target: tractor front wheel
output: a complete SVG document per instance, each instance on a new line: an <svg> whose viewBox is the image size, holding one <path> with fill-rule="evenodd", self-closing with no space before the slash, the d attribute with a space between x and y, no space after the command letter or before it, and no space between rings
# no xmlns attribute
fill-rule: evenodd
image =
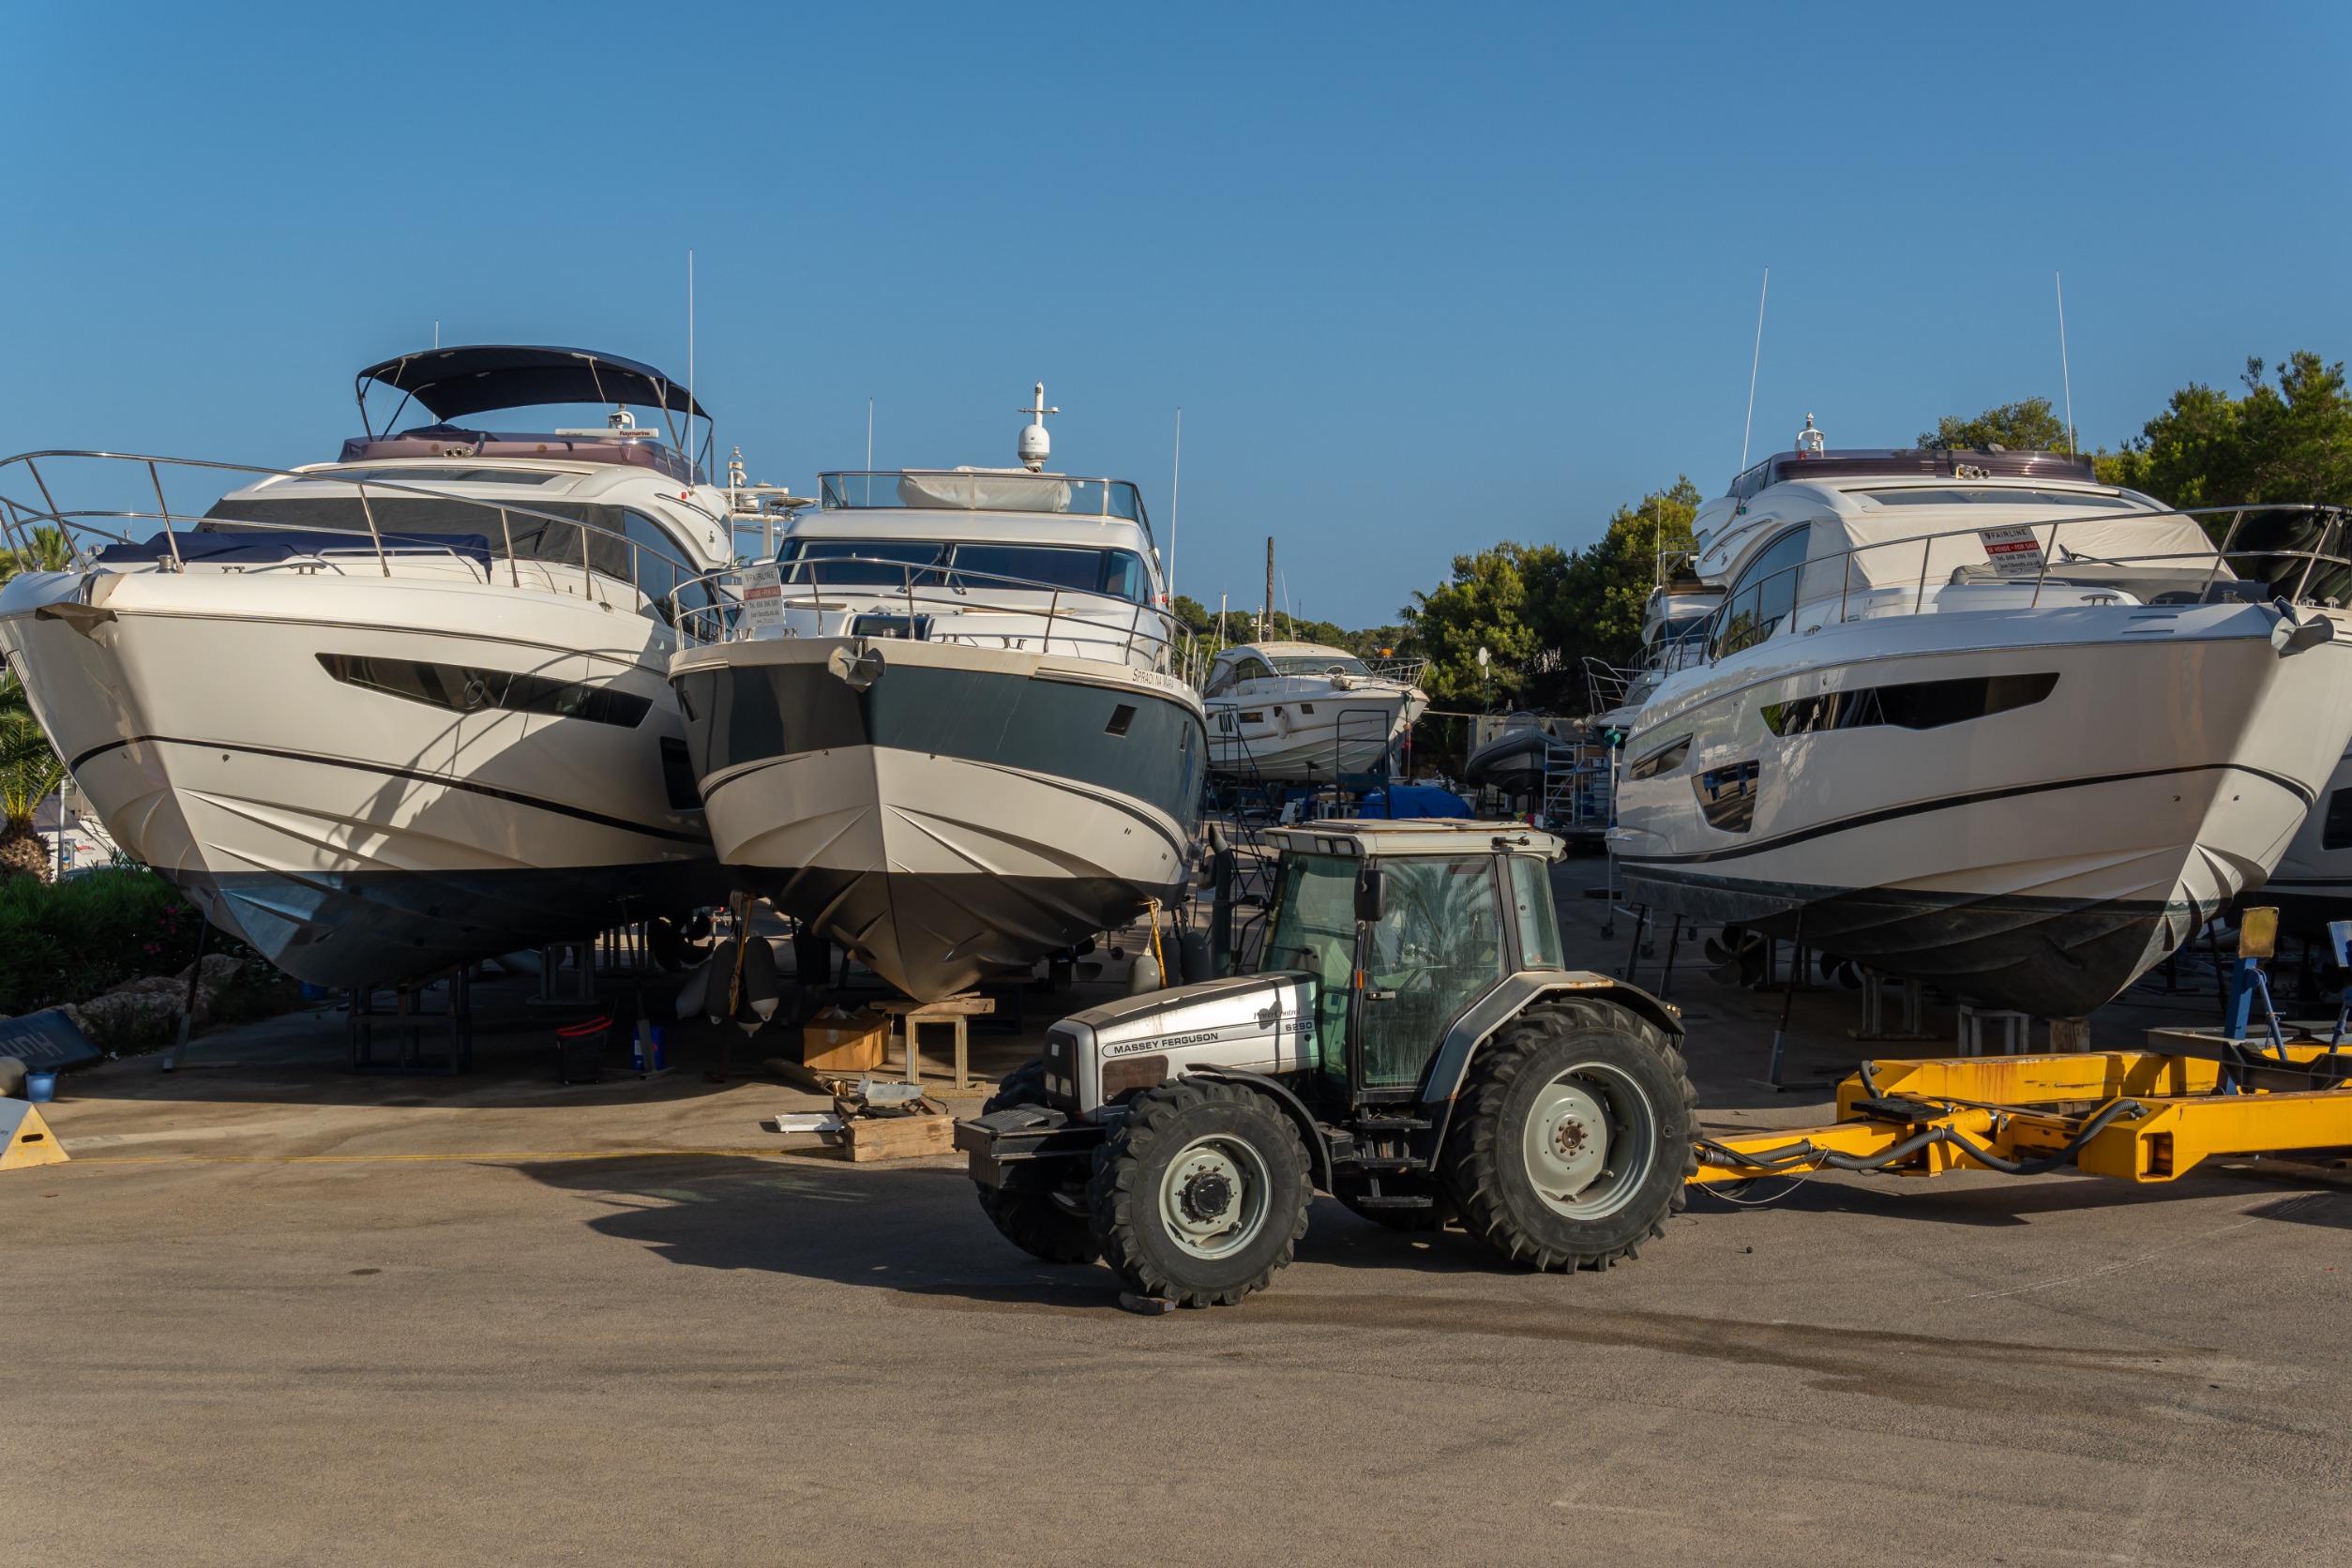
<svg viewBox="0 0 2352 1568"><path fill-rule="evenodd" d="M1441 1163L1466 1229L1509 1258L1545 1271L1606 1266L1636 1256L1640 1243L1664 1234L1663 1220L1685 1204L1684 1181L1696 1168L1690 1129L1696 1098L1679 1050L1654 1026L1613 1003L1582 1001L1545 1003L1530 1008L1481 1051L1466 1078Z"/></svg>
<svg viewBox="0 0 2352 1568"><path fill-rule="evenodd" d="M981 1185L975 1189L982 1211L1005 1239L1035 1257L1051 1262L1084 1263L1093 1261L1094 1249L1084 1189L1076 1185L1052 1192L1006 1191ZM998 1091L983 1107L983 1115L1022 1105L1045 1105L1044 1062L1033 1059L1002 1079Z"/></svg>
<svg viewBox="0 0 2352 1568"><path fill-rule="evenodd" d="M1128 1116L1097 1151L1088 1192L1094 1239L1102 1258L1137 1293L1191 1306L1232 1304L1268 1285L1274 1273L1289 1262L1305 1227L1313 1188L1307 1153L1290 1119L1266 1097L1247 1088L1214 1082L1178 1082L1145 1091L1131 1100Z"/></svg>

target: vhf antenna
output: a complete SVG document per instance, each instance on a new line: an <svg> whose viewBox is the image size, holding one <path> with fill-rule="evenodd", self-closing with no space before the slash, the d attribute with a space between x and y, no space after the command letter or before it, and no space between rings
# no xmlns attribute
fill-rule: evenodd
<svg viewBox="0 0 2352 1568"><path fill-rule="evenodd" d="M1765 315L1765 305L1769 290L1769 265L1763 271L1762 286L1759 293L1759 305L1746 418L1743 428L1742 449L1738 472L1744 474L1752 431L1753 411L1757 371L1760 367L1760 345Z"/></svg>

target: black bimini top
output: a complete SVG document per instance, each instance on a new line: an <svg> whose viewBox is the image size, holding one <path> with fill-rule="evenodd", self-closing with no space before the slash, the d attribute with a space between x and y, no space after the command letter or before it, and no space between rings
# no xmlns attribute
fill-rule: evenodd
<svg viewBox="0 0 2352 1568"><path fill-rule="evenodd" d="M687 392L654 367L614 355L572 348L510 345L472 345L417 351L360 370L354 388L363 397L370 380L401 391L444 421L490 410L557 404L618 404L662 409L674 415L707 415Z"/></svg>

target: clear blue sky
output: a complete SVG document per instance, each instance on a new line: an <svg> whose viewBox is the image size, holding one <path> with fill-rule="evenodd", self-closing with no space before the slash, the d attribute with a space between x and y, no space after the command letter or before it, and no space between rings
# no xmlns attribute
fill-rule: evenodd
<svg viewBox="0 0 2352 1568"><path fill-rule="evenodd" d="M1174 410L1185 411L1177 588L1254 603L1263 535L1275 534L1290 596L1314 616L1371 625L1496 538L1589 543L1614 506L1686 473L1713 494L1738 464L1760 271L1772 270L1755 419L1756 451L1783 446L1810 410L1836 445L1903 445L1940 415L2061 389L2051 273L2064 270L2075 416L2086 442L2118 444L2183 381L2230 382L2249 354L2349 353L2344 7L1241 7L862 6L23 7L12 16L5 96L8 240L0 249L0 409L8 447L97 446L282 464L327 458L352 430L351 372L431 339L595 345L686 373L686 251L698 252L700 389L759 477L807 486L820 468L861 465L871 396L882 466L1008 462L1030 383L1047 381L1061 465L1138 479L1166 536Z"/></svg>

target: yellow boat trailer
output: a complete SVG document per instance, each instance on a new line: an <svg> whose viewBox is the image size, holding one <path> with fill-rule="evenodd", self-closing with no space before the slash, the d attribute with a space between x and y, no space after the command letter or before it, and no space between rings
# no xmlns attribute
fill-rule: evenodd
<svg viewBox="0 0 2352 1568"><path fill-rule="evenodd" d="M1698 1138L1699 1167L1690 1183L1704 1185L1834 1168L1924 1177L1972 1168L2026 1175L2063 1168L2140 1183L2174 1181L2210 1157L2344 1149L2352 1143L2352 1052L2312 1036L2280 1043L2232 1039L2221 1031L2157 1031L2161 1049L1866 1063L1837 1090L1838 1121L1827 1126Z"/></svg>

